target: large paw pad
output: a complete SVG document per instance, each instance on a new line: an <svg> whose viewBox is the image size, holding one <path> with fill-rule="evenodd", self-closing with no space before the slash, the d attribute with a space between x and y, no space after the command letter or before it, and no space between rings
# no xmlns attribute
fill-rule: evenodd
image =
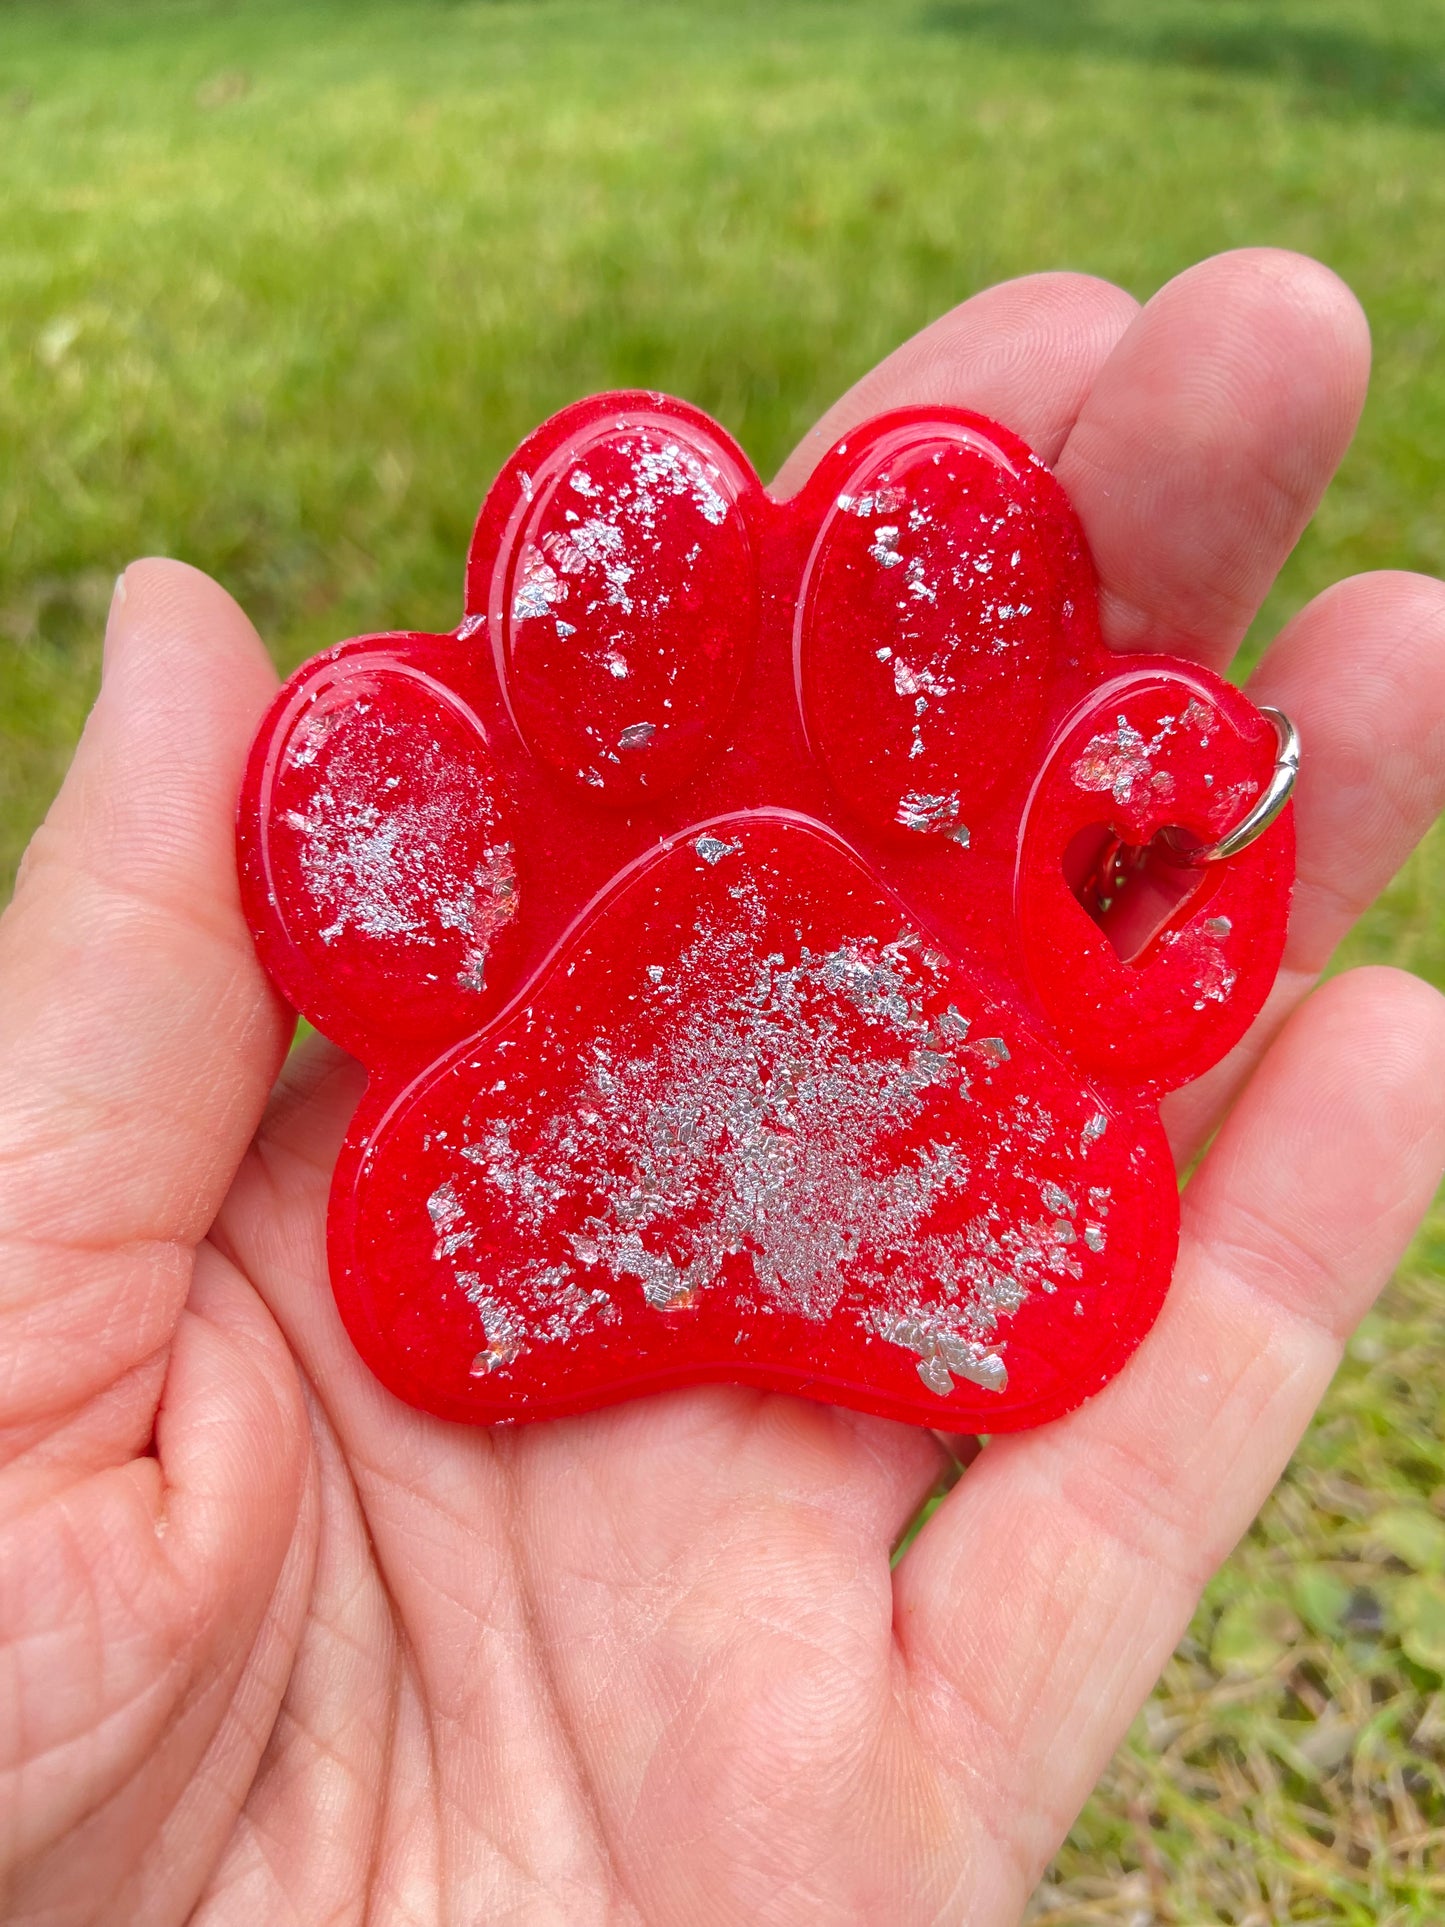
<svg viewBox="0 0 1445 1927"><path fill-rule="evenodd" d="M491 1420L575 1411L646 1389L713 1378L777 1387L941 1427L1003 1430L1053 1417L1104 1384L1149 1328L1167 1284L1176 1238L1175 1178L1157 1116L1158 1093L1210 1065L1239 1037L1267 993L1281 948L1293 857L1287 819L1232 861L1140 888L1127 942L1099 907L1098 852L1153 849L1166 826L1208 843L1239 822L1270 776L1273 730L1234 689L1172 658L1115 658L1100 644L1091 569L1075 517L1052 476L1013 436L961 411L908 411L878 420L829 452L800 496L777 504L721 430L678 402L635 394L594 398L545 423L503 470L477 522L457 631L358 638L306 666L283 691L254 749L240 815L243 890L263 957L292 1002L366 1063L371 1081L336 1172L330 1233L333 1281L351 1336L378 1375L409 1401L452 1417Z"/></svg>

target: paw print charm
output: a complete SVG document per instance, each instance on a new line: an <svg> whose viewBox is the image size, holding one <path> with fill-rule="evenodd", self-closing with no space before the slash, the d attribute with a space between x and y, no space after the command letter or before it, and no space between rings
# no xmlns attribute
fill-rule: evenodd
<svg viewBox="0 0 1445 1927"><path fill-rule="evenodd" d="M290 1002L365 1064L370 1080L335 1172L329 1230L332 1283L352 1341L400 1398L453 1419L490 1422L572 1413L654 1389L714 1379L774 1388L938 1428L995 1432L1037 1424L1074 1407L1119 1370L1160 1309L1177 1242L1176 1177L1157 1113L1160 1094L1213 1064L1242 1035L1274 981L1294 864L1288 815L1238 847L1279 801L1276 729L1238 691L1181 659L1113 655L1101 642L1092 568L1075 515L1052 473L1005 429L956 409L912 409L878 418L831 449L798 496L775 502L721 429L677 400L633 392L581 401L543 425L509 461L484 503L467 560L465 614L455 632L366 635L312 660L283 688L253 747L238 820L244 900L264 963Z"/></svg>

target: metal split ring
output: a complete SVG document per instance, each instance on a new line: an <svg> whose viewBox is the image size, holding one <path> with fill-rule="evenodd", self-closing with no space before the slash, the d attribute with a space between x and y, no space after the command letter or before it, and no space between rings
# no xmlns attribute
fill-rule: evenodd
<svg viewBox="0 0 1445 1927"><path fill-rule="evenodd" d="M1213 844L1202 845L1189 841L1186 833L1173 826L1162 831L1161 838L1185 866L1201 867L1232 858L1252 844L1272 825L1289 801L1297 779L1300 763L1300 737L1289 716L1277 708L1261 705L1260 713L1271 720L1279 743L1272 776L1256 802L1236 827Z"/></svg>

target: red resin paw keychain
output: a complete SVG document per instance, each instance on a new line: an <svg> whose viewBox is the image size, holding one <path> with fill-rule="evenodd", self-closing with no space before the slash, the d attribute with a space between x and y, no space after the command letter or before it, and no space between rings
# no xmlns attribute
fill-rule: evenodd
<svg viewBox="0 0 1445 1927"><path fill-rule="evenodd" d="M1286 802L1298 753L1288 723L1183 659L1112 654L1101 642L1093 573L1075 513L1050 471L1010 432L959 409L909 409L878 418L837 443L796 498L778 503L718 426L675 399L632 392L581 401L541 426L509 461L484 503L467 560L465 617L452 634L394 633L351 639L305 665L281 692L252 750L239 816L244 901L264 963L290 1002L365 1064L370 1080L335 1172L328 1234L333 1287L353 1343L400 1398L450 1418L491 1423L575 1412L650 1390L714 1379L768 1387L950 1430L1008 1431L1064 1413L1117 1373L1158 1313L1176 1253L1178 1194L1158 1099L1221 1058L1261 1008L1281 955L1294 858Z"/></svg>

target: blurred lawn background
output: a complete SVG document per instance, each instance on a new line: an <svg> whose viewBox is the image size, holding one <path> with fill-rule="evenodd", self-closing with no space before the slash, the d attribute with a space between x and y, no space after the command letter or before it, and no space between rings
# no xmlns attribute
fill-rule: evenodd
<svg viewBox="0 0 1445 1927"><path fill-rule="evenodd" d="M1445 573L1445 0L1137 0L730 0L730 5L322 0L112 4L9 0L0 23L0 889L58 780L97 680L100 632L114 574L136 553L170 551L216 573L253 613L283 666L355 629L454 624L465 541L481 493L515 440L553 408L593 388L633 384L672 389L719 415L767 473L833 395L902 337L979 286L1048 265L1092 269L1144 295L1198 256L1264 240L1316 253L1354 284L1376 332L1376 382L1357 446L1263 613L1254 645L1336 575L1385 564ZM1445 1916L1445 1216L1437 1214L1352 1352L1320 1418L1258 1525L1212 1589L1157 1692L1036 1897L1034 1923L1440 1922ZM1349 944L1347 961L1393 959L1445 984L1445 839L1438 830Z"/></svg>

